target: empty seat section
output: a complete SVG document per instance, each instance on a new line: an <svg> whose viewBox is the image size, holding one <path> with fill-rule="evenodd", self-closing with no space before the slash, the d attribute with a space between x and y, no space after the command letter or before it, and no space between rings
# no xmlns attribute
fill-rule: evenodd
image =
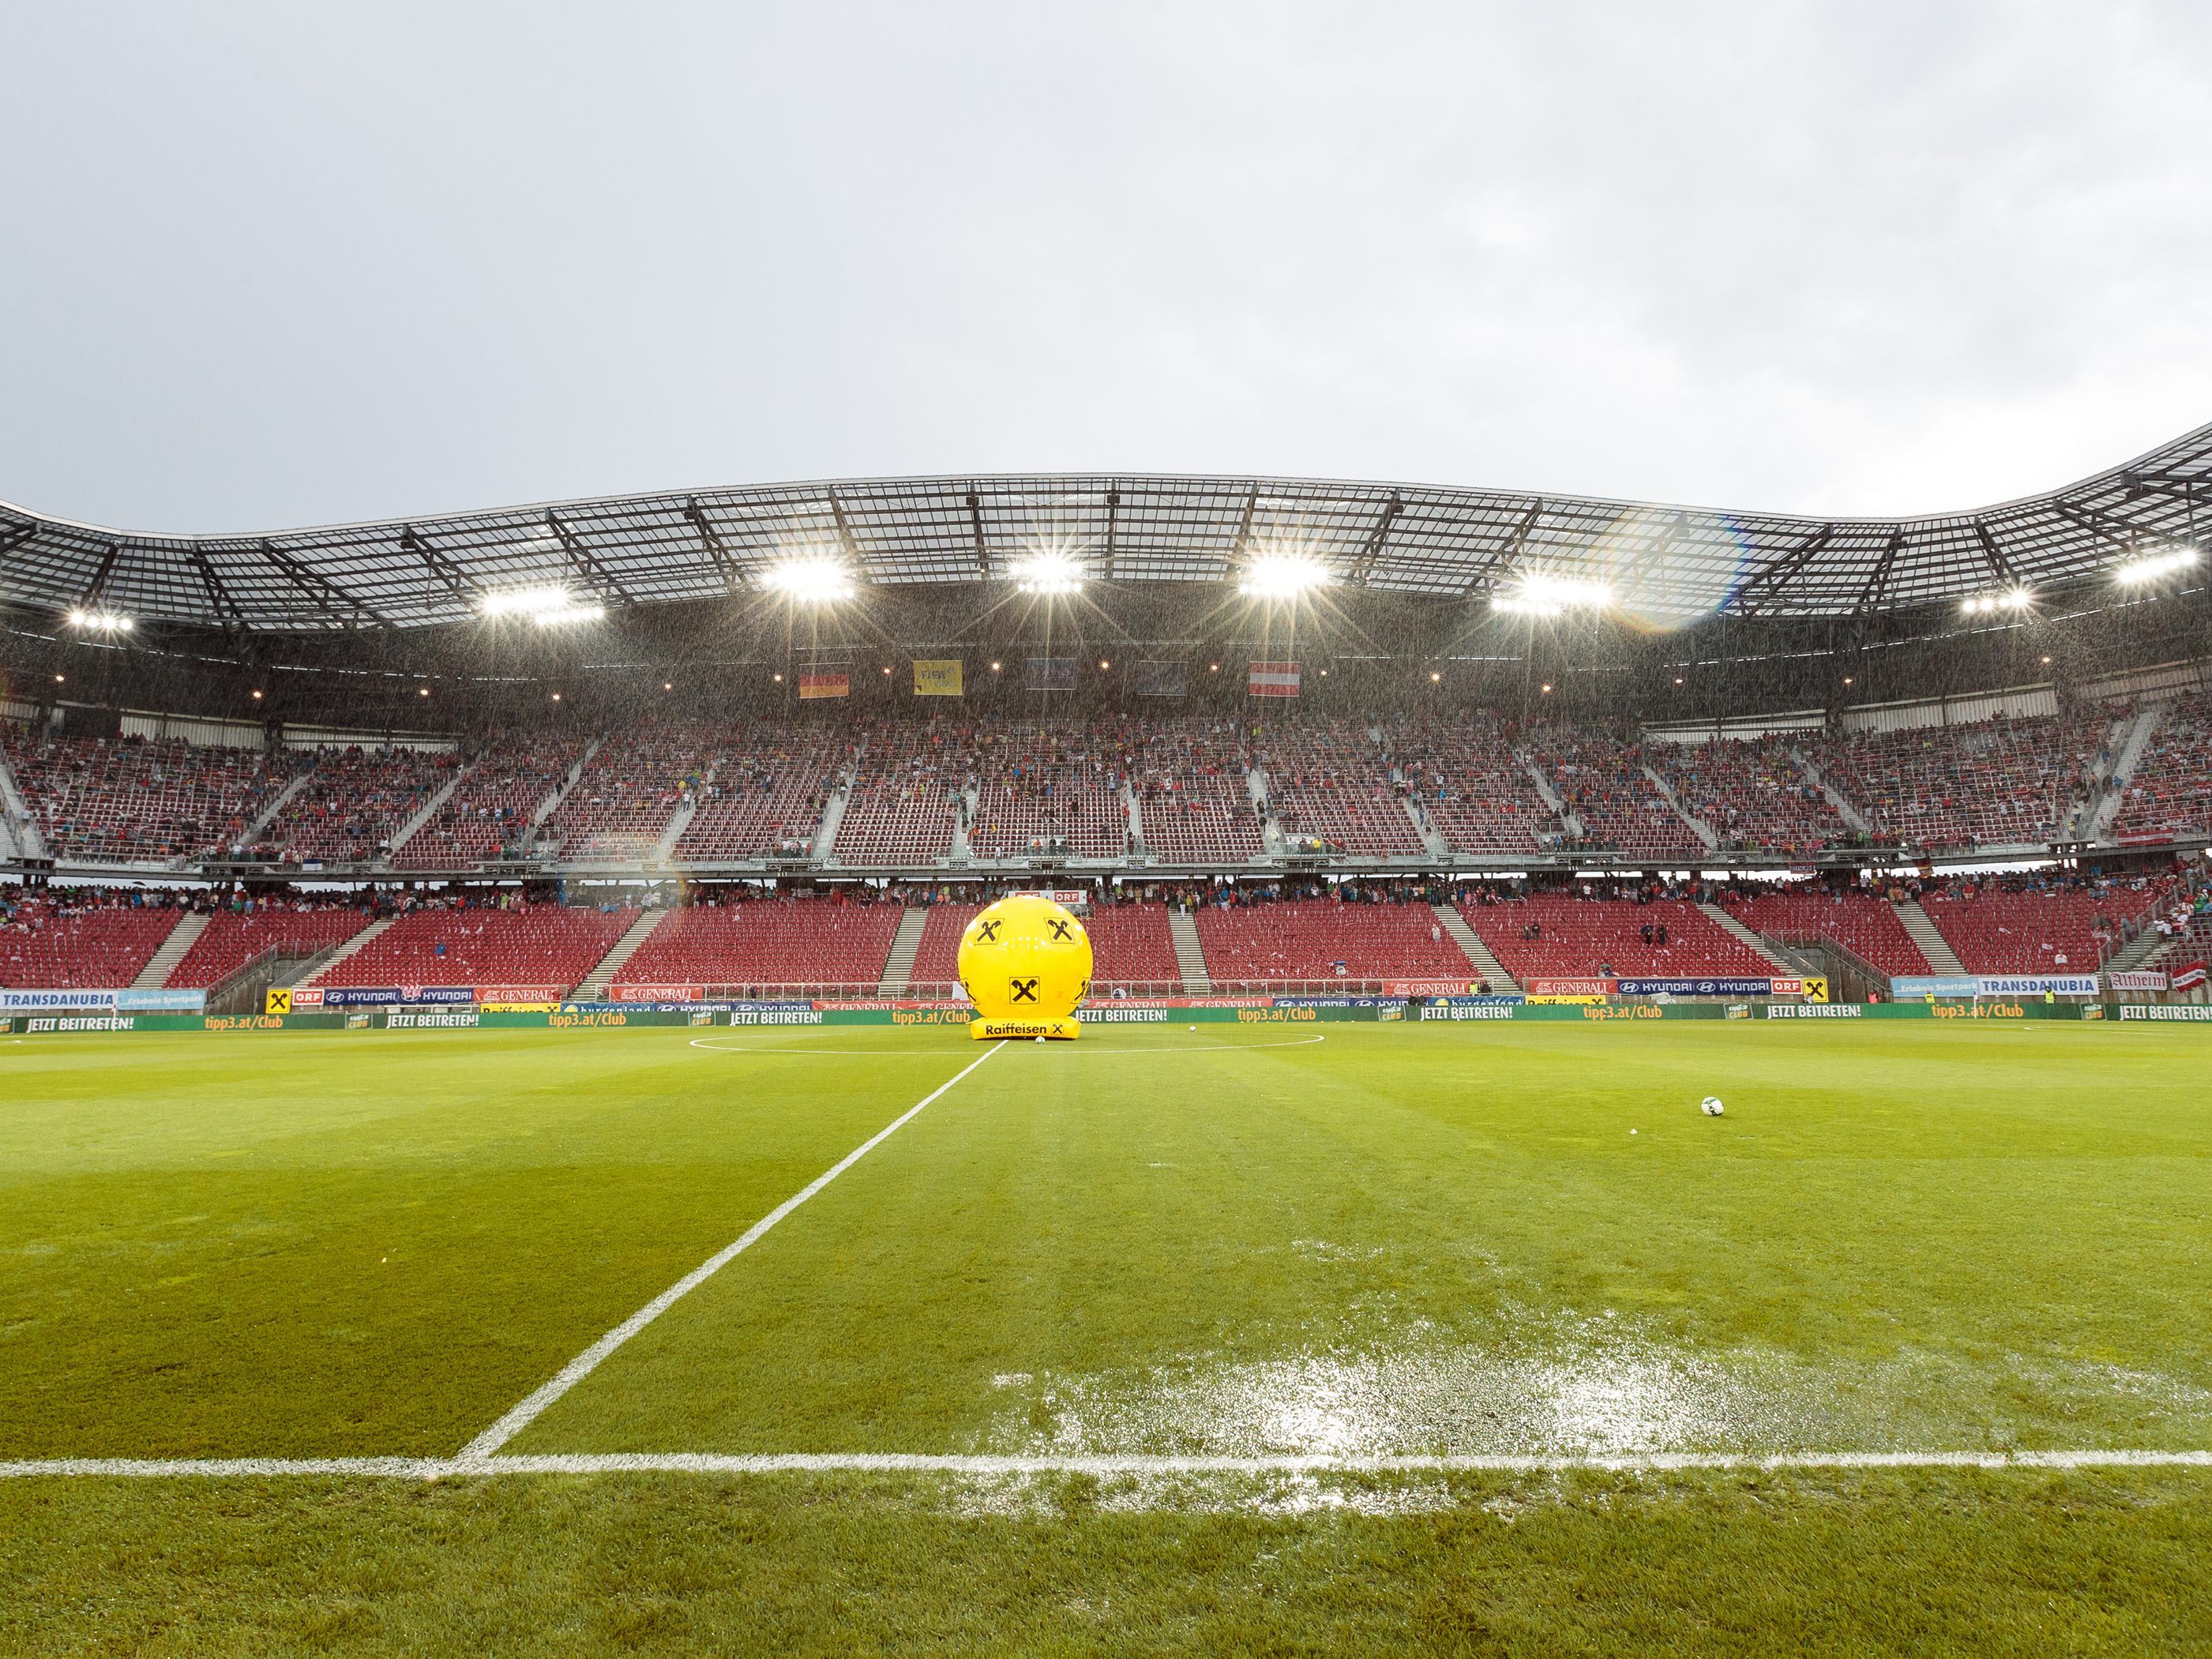
<svg viewBox="0 0 2212 1659"><path fill-rule="evenodd" d="M673 911L661 920L616 976L616 987L698 986L714 994L803 988L817 992L872 993L880 980L903 909L895 903L852 904L834 898L762 898L723 905L696 905Z"/></svg>
<svg viewBox="0 0 2212 1659"><path fill-rule="evenodd" d="M88 905L66 898L20 896L0 899L0 986L28 988L120 988L131 986L185 913L173 908L110 904Z"/></svg>
<svg viewBox="0 0 2212 1659"><path fill-rule="evenodd" d="M1263 829L1250 794L1249 749L1237 723L1182 717L1146 723L1130 765L1145 845L1154 859L1164 861L1251 859L1265 848Z"/></svg>
<svg viewBox="0 0 2212 1659"><path fill-rule="evenodd" d="M1771 977L1774 964L1685 900L1594 900L1566 893L1540 893L1487 904L1465 902L1458 906L1468 924L1516 980L1611 976L1635 978Z"/></svg>
<svg viewBox="0 0 2212 1659"><path fill-rule="evenodd" d="M262 908L249 915L227 910L210 915L201 933L164 981L166 988L197 989L210 988L266 951L278 949L286 957L307 957L340 944L366 928L374 919L365 911L334 906L297 908Z"/></svg>
<svg viewBox="0 0 2212 1659"><path fill-rule="evenodd" d="M878 866L933 863L949 855L975 770L972 747L967 730L946 722L884 722L868 730L856 764L855 781L835 841L833 857L846 866Z"/></svg>
<svg viewBox="0 0 2212 1659"><path fill-rule="evenodd" d="M950 995L957 987L957 944L969 922L985 907L979 903L934 905L928 909L909 981L915 994L921 996Z"/></svg>
<svg viewBox="0 0 2212 1659"><path fill-rule="evenodd" d="M1692 864L1708 851L1701 838L1686 824L1645 771L1646 751L1639 745L1621 743L1602 733L1553 726L1537 728L1530 736L1536 761L1583 830L1579 846L1679 866Z"/></svg>
<svg viewBox="0 0 2212 1659"><path fill-rule="evenodd" d="M244 850L245 834L285 781L285 774L267 769L260 750L198 746L179 741L130 738L109 739L56 737L40 746L24 726L0 720L0 739L26 805L54 857L137 863L163 863L204 854Z"/></svg>
<svg viewBox="0 0 2212 1659"><path fill-rule="evenodd" d="M1350 722L1308 720L1270 725L1257 738L1257 759L1264 775L1269 809L1281 834L1296 839L1316 838L1333 848L1359 855L1419 854L1425 844L1404 805L1402 780L1394 781L1389 763L1364 729Z"/></svg>
<svg viewBox="0 0 2212 1659"><path fill-rule="evenodd" d="M282 860L367 861L386 854L393 837L415 817L461 764L458 754L324 747L306 753L306 778L264 830L260 839Z"/></svg>
<svg viewBox="0 0 2212 1659"><path fill-rule="evenodd" d="M535 844L540 854L571 860L593 857L634 860L652 857L681 805L692 799L702 781L714 739L710 729L696 726L652 724L616 731L603 740L572 787L539 830Z"/></svg>
<svg viewBox="0 0 2212 1659"><path fill-rule="evenodd" d="M1755 932L1791 945L1824 941L1838 944L1887 975L1925 975L1934 971L1889 902L1865 893L1786 890L1725 899L1723 908Z"/></svg>
<svg viewBox="0 0 2212 1659"><path fill-rule="evenodd" d="M1959 892L1923 895L1921 906L1966 969L1976 974L2039 975L2092 974L2120 943L2125 923L2148 914L2158 903L2161 890L2138 891L2116 888L2100 894L2078 890L2045 892Z"/></svg>
<svg viewBox="0 0 2212 1659"><path fill-rule="evenodd" d="M2125 781L2121 809L2113 827L2122 839L2153 840L2162 836L2194 836L2212 833L2212 710L2200 694L2183 697L2167 709L2137 757L2131 776Z"/></svg>
<svg viewBox="0 0 2212 1659"><path fill-rule="evenodd" d="M1425 821L1454 851L1480 854L1512 854L1556 849L1565 839L1555 815L1545 802L1517 752L1510 730L1485 715L1465 720L1409 721L1392 730L1389 738L1396 766Z"/></svg>
<svg viewBox="0 0 2212 1659"><path fill-rule="evenodd" d="M1428 905L1341 903L1328 900L1302 900L1200 909L1194 919L1209 976L1218 989L1289 981L1356 985L1389 980L1433 979L1471 981L1474 970L1455 941L1443 933Z"/></svg>
<svg viewBox="0 0 2212 1659"><path fill-rule="evenodd" d="M604 912L539 903L510 908L431 908L410 913L359 951L312 977L313 985L362 987L480 986L546 988L562 994L574 988L620 938L638 914L634 908Z"/></svg>
<svg viewBox="0 0 2212 1659"><path fill-rule="evenodd" d="M1849 839L1850 831L1822 791L1808 781L1791 756L1791 739L1777 737L1750 740L1713 739L1700 744L1651 744L1643 752L1663 775L1685 809L1715 831L1720 849L1806 854Z"/></svg>
<svg viewBox="0 0 2212 1659"><path fill-rule="evenodd" d="M1174 951L1166 906L1159 904L1128 903L1093 910L1082 918L1094 951L1093 994L1118 987L1145 994L1176 994L1182 990L1181 971Z"/></svg>
<svg viewBox="0 0 2212 1659"><path fill-rule="evenodd" d="M678 860L698 862L750 859L773 853L801 854L810 851L821 823L834 775L848 751L842 739L821 726L748 721L717 735L712 744L705 777L697 791L698 806L673 850Z"/></svg>
<svg viewBox="0 0 2212 1659"><path fill-rule="evenodd" d="M559 788L585 749L583 739L539 733L512 733L496 739L469 764L454 790L434 816L396 851L392 862L403 867L440 868L465 866L520 852L527 842L532 817L542 804Z"/></svg>

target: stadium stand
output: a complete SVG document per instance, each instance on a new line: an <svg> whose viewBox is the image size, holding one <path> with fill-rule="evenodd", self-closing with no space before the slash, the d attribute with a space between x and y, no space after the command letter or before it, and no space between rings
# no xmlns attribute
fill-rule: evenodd
<svg viewBox="0 0 2212 1659"><path fill-rule="evenodd" d="M2110 714L2069 717L2030 717L1829 738L1808 737L1800 744L1826 779L1853 804L1883 843L1937 849L2046 843L2084 796L2086 768L2103 746Z"/></svg>
<svg viewBox="0 0 2212 1659"><path fill-rule="evenodd" d="M23 895L0 902L0 987L47 988L118 988L131 986L185 913L170 908Z"/></svg>
<svg viewBox="0 0 2212 1659"><path fill-rule="evenodd" d="M1479 854L1510 854L1556 849L1565 838L1555 815L1539 793L1506 726L1487 716L1475 716L1462 721L1426 720L1403 724L1389 733L1388 742L1398 769L1426 820L1454 851Z"/></svg>
<svg viewBox="0 0 2212 1659"><path fill-rule="evenodd" d="M1121 743L1111 723L1086 727L1068 723L1022 723L984 727L976 735L977 799L970 834L970 848L976 857L994 859L1056 852L1083 857L1121 857L1128 848L1128 817L1121 798Z"/></svg>
<svg viewBox="0 0 2212 1659"><path fill-rule="evenodd" d="M811 848L822 821L834 772L846 755L845 747L823 728L750 720L720 734L711 747L706 777L697 788L697 808L673 850L678 860L696 862L754 858L773 851L802 852Z"/></svg>
<svg viewBox="0 0 2212 1659"><path fill-rule="evenodd" d="M1665 777L1686 811L1715 831L1720 849L1804 854L1849 840L1851 832L1821 790L1808 781L1790 755L1790 738L1770 737L1753 740L1713 739L1704 743L1655 744L1644 749L1644 756Z"/></svg>
<svg viewBox="0 0 2212 1659"><path fill-rule="evenodd" d="M366 861L388 852L391 841L452 776L460 762L458 755L402 750L382 751L354 748L318 748L307 757L306 775L297 790L283 803L260 836L281 860L297 863L313 860Z"/></svg>
<svg viewBox="0 0 2212 1659"><path fill-rule="evenodd" d="M172 739L52 738L41 745L21 726L0 721L0 741L28 810L54 856L96 861L155 863L241 848L246 832L284 781L283 775L268 769L259 750L197 746Z"/></svg>
<svg viewBox="0 0 2212 1659"><path fill-rule="evenodd" d="M974 750L970 730L951 722L882 722L869 729L856 763L855 780L834 845L834 856L848 866L867 867L937 862L950 854L965 811L965 794L975 779Z"/></svg>
<svg viewBox="0 0 2212 1659"><path fill-rule="evenodd" d="M1610 976L1644 978L1771 977L1775 970L1771 962L1718 925L1690 902L1676 899L1595 899L1563 892L1543 892L1490 903L1461 902L1459 908L1470 927L1517 981Z"/></svg>
<svg viewBox="0 0 2212 1659"><path fill-rule="evenodd" d="M944 903L930 907L912 971L911 982L916 994L947 994L957 986L957 944L967 925L984 907L976 903Z"/></svg>
<svg viewBox="0 0 2212 1659"><path fill-rule="evenodd" d="M288 957L311 957L344 942L369 926L373 918L367 910L336 906L293 907L265 904L250 914L229 910L216 911L184 957L165 979L166 988L204 989L214 986L263 952L276 948Z"/></svg>
<svg viewBox="0 0 2212 1659"><path fill-rule="evenodd" d="M562 784L586 747L583 739L538 732L517 732L498 738L469 765L452 794L430 819L398 849L392 862L403 867L429 868L470 865L518 850L527 837L533 813Z"/></svg>
<svg viewBox="0 0 2212 1659"><path fill-rule="evenodd" d="M531 903L510 908L433 908L412 911L363 947L310 978L313 985L360 987L458 986L544 988L563 994L574 988L629 927L638 914L635 908L604 911Z"/></svg>
<svg viewBox="0 0 2212 1659"><path fill-rule="evenodd" d="M1367 856L1419 854L1424 842L1404 806L1402 781L1394 782L1389 763L1367 730L1352 722L1311 720L1270 724L1258 737L1256 759L1263 772L1269 810L1285 837L1317 839L1333 849Z"/></svg>
<svg viewBox="0 0 2212 1659"><path fill-rule="evenodd" d="M1472 982L1474 971L1458 945L1444 934L1431 909L1422 904L1346 903L1328 900L1288 900L1273 902L1203 908L1194 918L1210 976L1217 990L1288 981L1358 986L1394 980L1439 980Z"/></svg>
<svg viewBox="0 0 2212 1659"><path fill-rule="evenodd" d="M1265 842L1261 822L1249 790L1249 751L1237 723L1184 717L1146 723L1131 766L1145 845L1154 858L1176 861L1249 860L1262 852Z"/></svg>
<svg viewBox="0 0 2212 1659"><path fill-rule="evenodd" d="M2201 694L2181 697L2168 708L2135 763L2132 774L2124 784L2122 805L2113 830L2123 841L2212 835L2212 711Z"/></svg>
<svg viewBox="0 0 2212 1659"><path fill-rule="evenodd" d="M1928 975L1933 969L1888 902L1867 893L1784 890L1723 897L1723 908L1757 933L1789 945L1827 940L1843 947L1886 975Z"/></svg>
<svg viewBox="0 0 2212 1659"><path fill-rule="evenodd" d="M1643 769L1651 757L1642 745L1622 744L1605 733L1553 725L1534 730L1530 742L1538 763L1582 828L1582 847L1617 852L1629 857L1692 862L1708 851L1701 839L1677 812Z"/></svg>
<svg viewBox="0 0 2212 1659"><path fill-rule="evenodd" d="M1980 891L1965 889L1923 895L1921 906L1970 973L1996 975L2079 975L2094 973L2121 942L2130 924L2149 915L2157 906L2163 890L2146 886L2142 890L2113 886L2104 890Z"/></svg>
<svg viewBox="0 0 2212 1659"><path fill-rule="evenodd" d="M787 897L750 899L737 903L696 905L669 912L625 963L613 982L617 994L634 988L696 986L732 994L797 990L872 995L883 971L902 911L897 903L850 903L838 898Z"/></svg>
<svg viewBox="0 0 2212 1659"><path fill-rule="evenodd" d="M597 857L637 860L653 856L679 807L693 797L703 776L712 735L698 726L649 725L610 734L586 763L575 784L541 827L533 844L545 854L574 859Z"/></svg>

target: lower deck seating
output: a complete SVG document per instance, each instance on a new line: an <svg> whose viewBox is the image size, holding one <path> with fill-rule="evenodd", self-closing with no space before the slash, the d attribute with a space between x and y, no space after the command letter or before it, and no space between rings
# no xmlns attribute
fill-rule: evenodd
<svg viewBox="0 0 2212 1659"><path fill-rule="evenodd" d="M1567 893L1545 892L1488 904L1462 903L1459 908L1470 927L1516 979L1619 977L1648 978L1771 977L1774 964L1685 900L1592 900Z"/></svg>
<svg viewBox="0 0 2212 1659"><path fill-rule="evenodd" d="M1200 909L1194 919L1209 976L1216 987L1291 981L1361 983L1390 980L1436 979L1472 981L1474 969L1427 905L1342 903L1329 900L1305 900Z"/></svg>
<svg viewBox="0 0 2212 1659"><path fill-rule="evenodd" d="M621 937L638 915L635 908L603 911L539 904L510 908L432 908L411 912L358 951L314 975L310 982L325 987L498 986L557 988L562 994L574 988Z"/></svg>
<svg viewBox="0 0 2212 1659"><path fill-rule="evenodd" d="M2127 924L2150 913L2159 901L2157 891L2116 888L2105 891L1945 893L1923 896L1921 906L1969 973L1999 975L2081 975L2097 972L2104 958L2117 950Z"/></svg>
<svg viewBox="0 0 2212 1659"><path fill-rule="evenodd" d="M615 987L690 986L744 991L836 988L871 994L880 981L902 915L902 907L890 903L855 904L832 898L799 897L749 900L729 905L698 905L675 910L662 919L616 975Z"/></svg>
<svg viewBox="0 0 2212 1659"><path fill-rule="evenodd" d="M1832 940L1882 972L1893 975L1925 975L1934 971L1889 902L1867 893L1784 890L1724 899L1723 908L1753 931L1792 944Z"/></svg>
<svg viewBox="0 0 2212 1659"><path fill-rule="evenodd" d="M71 901L25 896L0 906L0 986L27 988L120 988L131 986L185 913L178 909L118 904L82 907Z"/></svg>
<svg viewBox="0 0 2212 1659"><path fill-rule="evenodd" d="M297 909L264 908L249 915L227 910L210 915L202 933L164 981L167 988L204 989L213 986L262 952L276 947L288 956L307 957L345 941L371 925L372 916L362 910L330 907Z"/></svg>

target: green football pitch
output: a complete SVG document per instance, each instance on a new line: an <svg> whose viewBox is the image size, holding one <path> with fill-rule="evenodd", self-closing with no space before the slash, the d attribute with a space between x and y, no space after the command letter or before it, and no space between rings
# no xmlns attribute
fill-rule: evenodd
<svg viewBox="0 0 2212 1659"><path fill-rule="evenodd" d="M2026 1023L2007 1027L1859 1024L1097 1028L1079 1044L979 1048L948 1029L109 1036L0 1042L0 1650L40 1651L2205 1651L2212 1632L2212 1038L2193 1030Z"/></svg>

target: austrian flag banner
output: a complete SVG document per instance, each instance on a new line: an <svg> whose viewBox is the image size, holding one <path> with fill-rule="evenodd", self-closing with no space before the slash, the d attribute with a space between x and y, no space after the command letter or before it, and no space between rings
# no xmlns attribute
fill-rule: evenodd
<svg viewBox="0 0 2212 1659"><path fill-rule="evenodd" d="M1249 664L1248 696L1297 698L1300 694L1300 665L1297 662L1254 662Z"/></svg>

